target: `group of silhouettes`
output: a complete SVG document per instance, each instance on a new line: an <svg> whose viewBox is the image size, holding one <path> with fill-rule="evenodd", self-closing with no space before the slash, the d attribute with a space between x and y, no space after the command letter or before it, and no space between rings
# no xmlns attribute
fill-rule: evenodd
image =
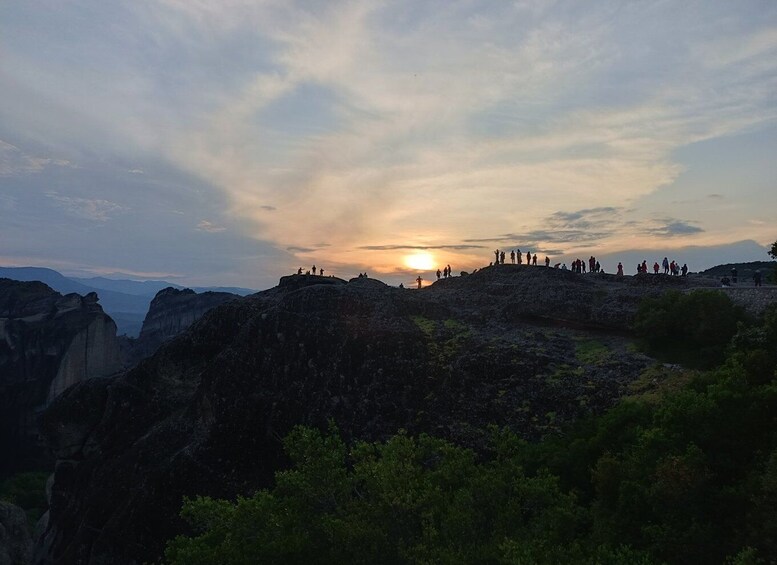
<svg viewBox="0 0 777 565"><path fill-rule="evenodd" d="M731 278L725 276L721 278L721 285L724 287L729 287L732 283L737 285L738 279L738 272L736 267L732 267L731 272ZM753 275L753 280L756 287L762 286L762 276L760 270L756 270Z"/></svg>
<svg viewBox="0 0 777 565"><path fill-rule="evenodd" d="M441 279L441 277L446 279L452 275L451 267L448 263L448 265L444 267L442 271L438 268L436 272L437 281Z"/></svg>
<svg viewBox="0 0 777 565"><path fill-rule="evenodd" d="M510 250L510 256L511 264L523 264L523 255L519 248L518 250ZM497 249L494 251L495 257L495 264L505 264L506 258L506 252L502 250ZM527 265L537 265L537 254L532 255L531 252L526 252L525 256ZM547 256L545 259L545 265L549 267L550 260Z"/></svg>
<svg viewBox="0 0 777 565"><path fill-rule="evenodd" d="M311 269L306 271L305 274L307 275L311 275L311 271L312 271L312 275L316 275L318 270L318 275L320 276L324 276L324 270L323 268L317 269L316 265L313 265ZM302 275L303 271L302 267L300 267L297 272L298 275Z"/></svg>

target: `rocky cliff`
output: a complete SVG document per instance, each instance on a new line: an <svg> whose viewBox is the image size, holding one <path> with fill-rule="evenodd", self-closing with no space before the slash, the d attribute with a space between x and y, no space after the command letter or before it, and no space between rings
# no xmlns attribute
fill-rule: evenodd
<svg viewBox="0 0 777 565"><path fill-rule="evenodd" d="M556 432L566 422L610 406L651 361L633 353L626 335L640 299L672 288L687 289L695 282L677 277L582 276L554 269L507 265L484 269L471 275L444 280L420 291L391 288L372 279L343 280L311 276L286 276L276 288L224 304L210 312L136 368L117 379L85 381L63 393L44 415L44 430L58 457L46 530L39 541L38 563L137 564L159 558L165 541L185 527L177 516L183 496L202 494L224 497L248 494L270 483L273 472L285 464L279 441L296 423L322 427L334 419L345 438L382 439L403 428L412 433L426 431L477 448L484 446L487 424L505 425L531 439Z"/></svg>
<svg viewBox="0 0 777 565"><path fill-rule="evenodd" d="M48 458L38 437L37 416L54 397L73 384L91 378L109 376L120 370L123 366L116 336L116 327L112 320L102 312L96 293L83 297L76 294L60 295L42 283L14 281L0 278L0 475L23 468L41 466Z"/></svg>
<svg viewBox="0 0 777 565"><path fill-rule="evenodd" d="M159 291L151 302L143 323L140 335L135 344L135 358L139 360L151 355L160 345L181 333L210 310L228 301L236 299L238 295L225 292L209 292L197 293L190 289L177 289L169 287Z"/></svg>

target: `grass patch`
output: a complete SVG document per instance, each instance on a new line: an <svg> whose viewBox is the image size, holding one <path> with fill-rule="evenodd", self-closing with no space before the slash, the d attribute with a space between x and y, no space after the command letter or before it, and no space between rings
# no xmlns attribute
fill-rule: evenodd
<svg viewBox="0 0 777 565"><path fill-rule="evenodd" d="M698 371L682 369L675 365L669 366L662 364L656 364L644 370L637 379L630 384L628 397L652 403L657 403L665 396L686 389L698 374Z"/></svg>
<svg viewBox="0 0 777 565"><path fill-rule="evenodd" d="M613 353L607 346L596 340L585 340L576 344L576 357L579 362L586 365L600 366L610 361L613 357Z"/></svg>

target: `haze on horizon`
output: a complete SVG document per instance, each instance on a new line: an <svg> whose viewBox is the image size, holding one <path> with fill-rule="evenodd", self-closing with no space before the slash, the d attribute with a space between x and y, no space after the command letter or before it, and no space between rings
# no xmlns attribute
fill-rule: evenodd
<svg viewBox="0 0 777 565"><path fill-rule="evenodd" d="M494 2L331 2L220 0L140 0L125 3L39 0L0 5L0 264L46 266L71 274L123 273L139 278L264 288L300 267L323 266L327 274L348 277L365 270L386 280L410 282L425 265L453 264L455 272L489 263L494 248L531 250L559 259L639 249L665 254L689 246L729 249L728 244L752 239L752 256L719 254L718 263L768 259L757 250L777 238L774 225L777 141L777 2L764 1L628 2L538 1Z"/></svg>

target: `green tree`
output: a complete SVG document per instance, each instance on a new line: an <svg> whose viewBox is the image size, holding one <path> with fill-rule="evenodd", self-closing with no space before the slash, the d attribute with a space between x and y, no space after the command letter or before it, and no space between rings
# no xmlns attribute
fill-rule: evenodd
<svg viewBox="0 0 777 565"><path fill-rule="evenodd" d="M667 360L684 363L691 366L709 368L723 361L725 354L725 348L737 330L737 324L746 318L742 309L734 305L726 294L713 290L696 290L686 294L676 291L670 291L657 298L646 298L640 303L633 327L638 336L642 339L649 352Z"/></svg>

